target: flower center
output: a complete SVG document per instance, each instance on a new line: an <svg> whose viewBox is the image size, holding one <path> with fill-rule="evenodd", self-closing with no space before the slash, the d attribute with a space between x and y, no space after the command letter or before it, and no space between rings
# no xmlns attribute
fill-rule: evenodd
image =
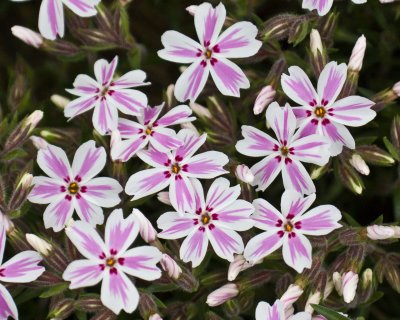
<svg viewBox="0 0 400 320"><path fill-rule="evenodd" d="M152 129L149 127L147 127L145 131L147 135L150 135L152 133Z"/></svg>
<svg viewBox="0 0 400 320"><path fill-rule="evenodd" d="M287 156L289 152L289 148L286 146L282 146L280 150L282 155L285 156Z"/></svg>
<svg viewBox="0 0 400 320"><path fill-rule="evenodd" d="M212 54L212 50L208 49L207 48L204 54L207 59L211 59Z"/></svg>
<svg viewBox="0 0 400 320"><path fill-rule="evenodd" d="M322 118L325 116L326 112L325 108L320 106L318 107L316 107L314 112L317 117Z"/></svg>
<svg viewBox="0 0 400 320"><path fill-rule="evenodd" d="M179 173L181 169L178 164L173 164L171 167L171 169L172 173L177 174Z"/></svg>
<svg viewBox="0 0 400 320"><path fill-rule="evenodd" d="M284 226L284 230L288 232L291 232L293 229L294 228L290 221L288 221Z"/></svg>
<svg viewBox="0 0 400 320"><path fill-rule="evenodd" d="M211 218L208 213L204 213L201 217L201 221L203 224L204 225L208 224L210 222Z"/></svg>
<svg viewBox="0 0 400 320"><path fill-rule="evenodd" d="M68 188L68 192L73 195L77 194L79 191L79 185L75 182L73 182L69 184Z"/></svg>
<svg viewBox="0 0 400 320"><path fill-rule="evenodd" d="M104 87L103 87L100 93L101 96L106 96L108 92L109 88L108 86Z"/></svg>
<svg viewBox="0 0 400 320"><path fill-rule="evenodd" d="M113 258L110 258L106 259L106 265L109 267L113 267L116 263L117 261Z"/></svg>

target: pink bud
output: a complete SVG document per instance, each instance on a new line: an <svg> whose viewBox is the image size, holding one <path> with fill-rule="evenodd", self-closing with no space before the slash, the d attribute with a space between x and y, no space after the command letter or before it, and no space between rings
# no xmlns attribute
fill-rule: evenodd
<svg viewBox="0 0 400 320"><path fill-rule="evenodd" d="M186 10L190 15L194 16L198 7L197 5L191 5L187 7L186 6Z"/></svg>
<svg viewBox="0 0 400 320"><path fill-rule="evenodd" d="M367 235L370 239L375 240L380 240L387 239L395 236L395 232L392 228L388 226L378 225L367 226Z"/></svg>
<svg viewBox="0 0 400 320"><path fill-rule="evenodd" d="M294 284L291 284L286 291L281 297L280 299L284 305L285 309L293 305L299 298L302 294L304 290L298 285Z"/></svg>
<svg viewBox="0 0 400 320"><path fill-rule="evenodd" d="M47 149L48 145L47 141L44 139L40 137L36 136L31 136L30 139L35 147L39 150L42 149Z"/></svg>
<svg viewBox="0 0 400 320"><path fill-rule="evenodd" d="M274 100L276 93L274 89L271 85L267 85L261 90L256 99L253 109L254 114L257 115L263 112L267 106L268 105Z"/></svg>
<svg viewBox="0 0 400 320"><path fill-rule="evenodd" d="M170 199L169 196L169 192L159 192L157 195L158 200L163 203L167 205L171 205Z"/></svg>
<svg viewBox="0 0 400 320"><path fill-rule="evenodd" d="M397 96L398 97L400 97L400 80L399 82L395 83L392 89Z"/></svg>
<svg viewBox="0 0 400 320"><path fill-rule="evenodd" d="M24 190L27 190L32 184L33 177L32 174L26 173L22 176L22 177L17 185L17 188L20 188Z"/></svg>
<svg viewBox="0 0 400 320"><path fill-rule="evenodd" d="M206 303L211 307L214 307L220 305L229 300L235 297L239 294L239 291L237 285L233 283L229 283L212 292L208 295Z"/></svg>
<svg viewBox="0 0 400 320"><path fill-rule="evenodd" d="M357 71L357 72L361 70L365 53L366 47L366 39L364 35L360 36L362 37L359 37L354 47L349 61L348 68L350 70Z"/></svg>
<svg viewBox="0 0 400 320"><path fill-rule="evenodd" d="M159 314L155 313L156 314L152 314L148 319L149 320L163 320L162 318Z"/></svg>
<svg viewBox="0 0 400 320"><path fill-rule="evenodd" d="M342 275L342 291L344 300L347 304L353 301L355 296L359 278L358 274L357 274L352 271L350 271Z"/></svg>
<svg viewBox="0 0 400 320"><path fill-rule="evenodd" d="M43 117L43 112L39 110L35 110L32 114L31 113L25 121L24 126L27 127L29 126L30 130L30 131L34 129L42 119Z"/></svg>
<svg viewBox="0 0 400 320"><path fill-rule="evenodd" d="M157 232L154 228L151 223L142 213L142 212L137 209L133 209L132 213L136 218L139 223L139 231L141 236L145 242L149 243L154 242L157 237Z"/></svg>
<svg viewBox="0 0 400 320"><path fill-rule="evenodd" d="M36 48L38 48L43 44L43 40L42 36L38 33L30 29L20 26L13 26L11 29L13 35L18 38L25 43Z"/></svg>
<svg viewBox="0 0 400 320"><path fill-rule="evenodd" d="M233 261L230 263L228 271L228 281L232 281L236 279L236 278L240 272L249 268L253 265L249 263L245 259L242 254L241 256L240 254L235 256Z"/></svg>
<svg viewBox="0 0 400 320"><path fill-rule="evenodd" d="M236 177L241 181L250 184L254 181L254 176L251 171L247 166L242 164L237 166L235 171Z"/></svg>
<svg viewBox="0 0 400 320"><path fill-rule="evenodd" d="M178 279L180 275L182 272L182 270L175 260L171 258L168 254L163 254L160 263L164 271L167 272L168 276L174 279Z"/></svg>
<svg viewBox="0 0 400 320"><path fill-rule="evenodd" d="M369 167L361 156L355 153L354 153L350 159L349 161L352 166L360 173L364 175L369 175L370 171Z"/></svg>
<svg viewBox="0 0 400 320"><path fill-rule="evenodd" d="M312 304L319 304L319 303L321 299L321 292L319 291L313 292L315 293L310 294L307 300L305 308L305 312L312 314L314 310L311 305Z"/></svg>

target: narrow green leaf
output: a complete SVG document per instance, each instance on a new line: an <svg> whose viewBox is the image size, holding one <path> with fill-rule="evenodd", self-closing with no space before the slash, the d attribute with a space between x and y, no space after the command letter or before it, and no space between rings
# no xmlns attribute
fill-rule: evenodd
<svg viewBox="0 0 400 320"><path fill-rule="evenodd" d="M318 313L324 316L329 320L349 320L349 318L345 316L344 316L337 312L333 310L323 306L314 304L311 304L311 305L317 313Z"/></svg>

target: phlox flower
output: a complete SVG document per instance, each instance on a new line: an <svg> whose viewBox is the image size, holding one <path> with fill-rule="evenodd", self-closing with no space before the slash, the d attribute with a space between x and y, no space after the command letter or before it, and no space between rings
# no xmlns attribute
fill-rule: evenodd
<svg viewBox="0 0 400 320"><path fill-rule="evenodd" d="M192 212L195 205L195 191L189 179L194 178L211 179L228 172L222 168L229 162L228 157L221 152L213 151L209 151L195 155L193 154L204 144L207 135L205 134L198 136L192 131L188 129L181 129L177 136L184 144L171 152L160 152L153 148L139 151L136 156L154 168L144 170L136 173L131 176L126 184L125 191L128 195L133 195L134 200L153 194L169 186L169 198L172 205L179 213Z"/></svg>
<svg viewBox="0 0 400 320"><path fill-rule="evenodd" d="M120 118L118 121L118 130L123 140L113 145L111 153L112 158L124 161L128 160L140 150L145 148L148 145L161 152L167 152L176 148L182 145L182 141L177 136L174 130L166 127L195 120L195 117L190 117L192 111L187 105L180 105L171 109L164 115L158 119L164 104L152 108L150 107L143 108L141 116L137 117L139 122L129 120Z"/></svg>
<svg viewBox="0 0 400 320"><path fill-rule="evenodd" d="M180 251L180 258L185 262L192 262L192 267L197 267L203 260L207 251L209 241L213 249L218 256L229 261L234 261L234 253L242 253L244 248L243 242L241 236L235 231L244 231L250 229L254 223L250 217L254 210L253 206L248 202L237 198L239 197L241 190L239 184L231 188L228 179L222 178L218 178L211 185L208 191L207 197L204 196L203 188L200 182L196 179L192 180L195 200L195 209L183 214L176 212L168 212L163 214L157 221L158 228L164 230L158 234L158 238L171 239L175 239L186 237L181 246Z"/></svg>
<svg viewBox="0 0 400 320"><path fill-rule="evenodd" d="M260 260L282 246L283 259L287 265L293 268L300 273L306 268L310 268L312 260L312 248L310 242L304 235L311 235L315 236L328 234L341 226L338 222L341 218L341 213L337 208L331 205L321 205L306 212L310 207L316 198L315 193L305 197L293 190L286 190L283 194L281 200L281 212L274 208L270 203L263 199L257 199L253 201L255 212L252 216L255 222L255 227L262 229L264 232L254 237L248 242L244 251L244 257L251 262Z"/></svg>
<svg viewBox="0 0 400 320"><path fill-rule="evenodd" d="M262 301L258 303L256 310L256 316L255 320L311 320L311 314L306 312L301 312L291 316L287 317L285 315L284 308L284 304L281 300L276 300L272 306L266 302Z"/></svg>
<svg viewBox="0 0 400 320"><path fill-rule="evenodd" d="M118 124L118 110L125 114L137 116L141 115L141 110L147 106L148 99L145 94L137 90L128 89L151 84L145 81L146 73L140 70L134 70L127 73L113 81L114 74L118 63L118 58L117 56L109 63L104 59L97 60L94 65L94 71L96 80L86 75L81 74L77 76L73 85L75 89L68 89L65 91L80 97L68 103L64 110L64 115L69 118L72 118L93 108L94 108L93 118L92 119L94 128L103 135L116 129Z"/></svg>
<svg viewBox="0 0 400 320"><path fill-rule="evenodd" d="M282 110L275 101L268 108L266 113L267 121L275 133L278 141L260 130L250 126L242 126L242 134L245 138L237 142L236 149L243 154L254 157L267 156L250 169L255 177L253 184L258 185L258 190L265 190L275 179L281 171L285 189L294 189L301 193L309 194L315 192L315 187L308 173L301 162L305 162L320 165L326 164L329 159L329 141L325 138L317 134L313 134L306 137L300 137L299 132L295 132L296 126L296 118L291 107L287 104Z"/></svg>
<svg viewBox="0 0 400 320"><path fill-rule="evenodd" d="M330 10L333 4L333 0L303 0L302 7L303 9L307 9L311 11L315 9L316 9L319 15L322 16L326 15ZM362 4L367 2L367 0L352 0L352 2L358 4Z"/></svg>
<svg viewBox="0 0 400 320"><path fill-rule="evenodd" d="M45 271L44 267L38 265L38 263L42 261L42 257L35 251L24 251L19 253L6 262L2 263L5 249L6 237L6 229L4 225L0 223L0 282L12 283L28 283L35 280ZM9 316L17 320L18 318L18 311L15 303L11 295L5 287L0 283L0 320L7 320Z"/></svg>
<svg viewBox="0 0 400 320"><path fill-rule="evenodd" d="M63 274L63 279L71 282L69 288L74 289L93 286L101 282L101 300L104 305L118 315L122 309L131 314L136 309L139 301L139 294L136 288L127 275L143 279L148 281L152 281L161 277L161 270L155 265L162 259L162 254L156 247L144 246L128 249L136 238L139 232L139 223L132 214L124 219L122 209L115 209L108 218L105 227L105 240L103 241L93 226L83 221L75 221L71 227L66 228L66 234L78 250L86 259L78 260L71 262Z"/></svg>
<svg viewBox="0 0 400 320"><path fill-rule="evenodd" d="M225 6L221 3L214 9L210 3L203 3L196 8L194 15L194 21L199 43L176 31L168 31L163 34L161 40L164 48L157 53L163 59L179 63L192 63L178 79L174 89L175 97L182 102L189 99L194 102L204 87L210 73L219 91L224 95L240 97L239 89L249 89L250 83L246 76L240 68L227 58L243 58L255 55L263 44L256 39L258 31L255 25L249 22L238 22L227 29L220 35L226 16Z"/></svg>
<svg viewBox="0 0 400 320"><path fill-rule="evenodd" d="M287 96L298 104L298 107L292 107L297 119L301 137L316 133L323 135L331 141L331 146L330 150L332 157L342 152L343 145L351 149L355 149L355 141L346 126L358 127L364 125L375 118L376 112L370 109L375 103L370 100L360 96L350 96L336 101L347 78L347 66L343 63L339 65L335 62L330 62L325 66L320 75L317 86L317 93L315 90L309 78L301 68L294 66L289 68L289 75L283 74L281 80L283 90Z"/></svg>
<svg viewBox="0 0 400 320"><path fill-rule="evenodd" d="M34 177L33 182L34 186L28 198L32 202L42 204L49 204L46 209L43 216L44 222L46 228L52 228L56 232L62 230L65 226L75 210L80 218L94 226L103 223L104 217L102 207L108 208L113 207L119 203L120 199L118 195L123 189L117 180L106 177L95 177L104 167L106 163L106 153L103 147L96 148L94 140L90 140L80 146L77 150L71 167L66 154L61 148L53 145L48 145L47 149L41 149L38 151L37 162L39 166L49 177L42 176Z"/></svg>

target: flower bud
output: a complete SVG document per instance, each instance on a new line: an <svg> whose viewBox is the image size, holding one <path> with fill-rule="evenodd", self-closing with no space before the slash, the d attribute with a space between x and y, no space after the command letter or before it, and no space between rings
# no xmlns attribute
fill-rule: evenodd
<svg viewBox="0 0 400 320"><path fill-rule="evenodd" d="M80 296L79 300L76 301L75 304L76 309L85 312L85 313L90 312L95 312L99 310L103 305L101 301L99 296L95 294L86 294L81 296Z"/></svg>
<svg viewBox="0 0 400 320"><path fill-rule="evenodd" d="M400 81L396 83L395 83L393 87L392 88L393 92L398 96L396 97L400 97Z"/></svg>
<svg viewBox="0 0 400 320"><path fill-rule="evenodd" d="M150 320L163 320L161 316L157 313L153 314L147 319Z"/></svg>
<svg viewBox="0 0 400 320"><path fill-rule="evenodd" d="M157 195L158 200L163 203L167 205L171 205L170 199L169 196L169 192L159 192Z"/></svg>
<svg viewBox="0 0 400 320"><path fill-rule="evenodd" d="M166 273L167 271L168 276L174 279L178 279L182 273L182 271L181 267L177 264L175 260L167 254L163 254L160 262L161 266Z"/></svg>
<svg viewBox="0 0 400 320"><path fill-rule="evenodd" d="M305 307L305 312L312 314L314 310L311 305L312 304L319 304L319 303L321 299L321 292L319 291L313 292L315 293L310 294L307 300Z"/></svg>
<svg viewBox="0 0 400 320"><path fill-rule="evenodd" d="M11 27L12 34L19 39L25 43L36 48L40 48L42 46L44 38L38 33L28 28L21 26L16 26L18 25Z"/></svg>
<svg viewBox="0 0 400 320"><path fill-rule="evenodd" d="M239 273L244 270L252 266L252 264L248 263L244 257L240 254L239 254L234 257L234 259L230 264L228 270L228 281L232 281L235 280Z"/></svg>
<svg viewBox="0 0 400 320"><path fill-rule="evenodd" d="M188 123L181 123L180 125L182 129L188 129L192 131L198 136L200 136L200 134L196 127L190 122L186 122Z"/></svg>
<svg viewBox="0 0 400 320"><path fill-rule="evenodd" d="M310 48L312 53L314 57L318 57L318 53L322 54L323 52L323 47L320 35L317 29L312 29L310 35Z"/></svg>
<svg viewBox="0 0 400 320"><path fill-rule="evenodd" d="M294 304L299 298L302 294L304 290L298 285L296 284L291 284L286 291L281 297L280 300L284 305L285 309Z"/></svg>
<svg viewBox="0 0 400 320"><path fill-rule="evenodd" d="M355 296L359 278L358 274L357 274L352 271L350 271L342 275L342 292L345 303L349 303L353 301Z"/></svg>
<svg viewBox="0 0 400 320"><path fill-rule="evenodd" d="M346 163L341 163L338 168L339 177L343 183L348 189L357 194L362 194L363 188L364 190L364 185L362 180L360 176L355 171L352 166L351 166Z"/></svg>
<svg viewBox="0 0 400 320"><path fill-rule="evenodd" d="M332 276L332 280L335 288L339 295L342 296L342 278L339 272L334 272Z"/></svg>
<svg viewBox="0 0 400 320"><path fill-rule="evenodd" d="M25 173L21 178L17 185L17 188L20 188L25 190L31 187L33 178L32 174L28 173Z"/></svg>
<svg viewBox="0 0 400 320"><path fill-rule="evenodd" d="M359 37L353 49L348 65L348 70L350 71L354 71L358 72L361 70L365 53L366 47L366 39L364 35L360 36L362 37Z"/></svg>
<svg viewBox="0 0 400 320"><path fill-rule="evenodd" d="M186 6L186 10L190 15L194 16L198 7L197 5L191 5L187 7Z"/></svg>
<svg viewBox="0 0 400 320"><path fill-rule="evenodd" d="M50 97L50 99L54 104L55 105L59 108L63 110L67 105L69 102L70 104L70 99L67 98L63 96L55 94Z"/></svg>
<svg viewBox="0 0 400 320"><path fill-rule="evenodd" d="M191 109L192 109L195 114L202 118L211 119L212 117L211 112L205 107L197 103L193 102L192 101L189 105Z"/></svg>
<svg viewBox="0 0 400 320"><path fill-rule="evenodd" d="M265 26L261 33L263 34L263 40L264 42L275 40L280 40L285 38L289 36L289 32L291 28L291 26L300 19L295 15L285 14L275 16L266 21L264 25Z"/></svg>
<svg viewBox="0 0 400 320"><path fill-rule="evenodd" d="M371 269L370 268L366 268L368 269L365 269L362 275L362 278L361 283L363 288L365 288L371 286L373 279L373 273Z"/></svg>
<svg viewBox="0 0 400 320"><path fill-rule="evenodd" d="M52 306L50 311L49 314L49 318L51 318L55 320L60 320L68 318L74 311L74 300L65 298L57 302Z"/></svg>
<svg viewBox="0 0 400 320"><path fill-rule="evenodd" d="M381 166L388 166L392 165L395 161L388 152L385 151L375 145L365 145L357 148L357 153L360 154L365 161L371 164Z"/></svg>
<svg viewBox="0 0 400 320"><path fill-rule="evenodd" d="M144 216L142 212L137 209L133 209L132 213L136 218L139 223L139 226L140 234L144 241L148 243L154 242L157 237L157 232L154 228L149 220Z"/></svg>
<svg viewBox="0 0 400 320"><path fill-rule="evenodd" d="M243 164L237 166L235 171L236 177L241 181L250 184L254 181L254 176L250 169L245 165Z"/></svg>
<svg viewBox="0 0 400 320"><path fill-rule="evenodd" d="M369 175L370 171L369 167L361 156L355 153L354 153L350 159L349 161L352 166L360 173L364 175Z"/></svg>
<svg viewBox="0 0 400 320"><path fill-rule="evenodd" d="M141 316L145 319L150 318L150 315L156 314L157 310L157 305L153 295L145 293L141 293L140 295L139 304L138 308Z"/></svg>
<svg viewBox="0 0 400 320"><path fill-rule="evenodd" d="M332 292L334 288L334 285L332 281L328 281L325 286L324 292L323 295L323 300L327 299Z"/></svg>
<svg viewBox="0 0 400 320"><path fill-rule="evenodd" d="M253 111L255 115L261 114L270 103L273 102L274 98L275 98L276 92L272 86L271 85L267 85L260 91L256 99L254 104Z"/></svg>
<svg viewBox="0 0 400 320"><path fill-rule="evenodd" d="M38 150L43 149L47 149L48 145L47 141L44 139L40 137L36 136L31 136L30 139L33 144Z"/></svg>
<svg viewBox="0 0 400 320"><path fill-rule="evenodd" d="M367 227L367 235L370 239L375 240L382 240L394 237L395 233L395 232L392 227L380 225L373 225Z"/></svg>
<svg viewBox="0 0 400 320"><path fill-rule="evenodd" d="M25 127L29 127L29 132L33 130L41 120L43 117L43 112L39 110L35 110L32 114L31 113L25 121L24 124Z"/></svg>
<svg viewBox="0 0 400 320"><path fill-rule="evenodd" d="M14 228L14 224L10 218L5 214L0 211L0 224L2 224L5 228L7 233L11 232Z"/></svg>
<svg viewBox="0 0 400 320"><path fill-rule="evenodd" d="M52 245L47 242L39 237L33 234L26 234L26 238L27 242L31 245L34 250L38 252L41 256L45 257L49 255L49 253L53 250Z"/></svg>
<svg viewBox="0 0 400 320"><path fill-rule="evenodd" d="M398 226L395 226L391 227L394 232L393 237L396 238L400 238L400 227Z"/></svg>
<svg viewBox="0 0 400 320"><path fill-rule="evenodd" d="M206 303L211 307L214 307L222 304L231 299L235 297L239 294L239 291L237 285L233 283L229 283L212 292L208 295Z"/></svg>

